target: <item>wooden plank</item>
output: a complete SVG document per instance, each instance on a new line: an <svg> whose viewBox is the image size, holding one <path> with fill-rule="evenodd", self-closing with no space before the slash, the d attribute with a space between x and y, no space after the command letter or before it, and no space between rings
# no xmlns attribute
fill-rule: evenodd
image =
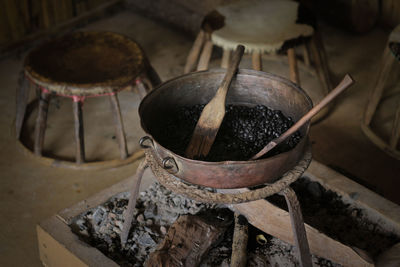
<svg viewBox="0 0 400 267"><path fill-rule="evenodd" d="M109 187L86 199L79 202L74 205L59 212L57 215L58 218L63 221L67 224L70 224L73 218L86 211L93 208L98 206L105 202L116 194L129 191L129 189L134 187L135 181L129 177ZM150 171L146 171L143 176L139 191L143 191L151 184L156 180L154 176Z"/></svg>
<svg viewBox="0 0 400 267"><path fill-rule="evenodd" d="M363 210L368 218L370 220L382 226L382 228L394 233L400 236L400 206L378 195L370 190L359 184L336 172L330 168L322 164L317 161L313 160L304 175L310 178L310 179L319 183L326 189L335 192L342 197L342 200Z"/></svg>
<svg viewBox="0 0 400 267"><path fill-rule="evenodd" d="M293 232L291 226L289 213L273 205L264 199L241 204L229 205L229 206L233 211L238 212L245 216L250 223L261 230L290 244L294 244ZM318 256L325 258L337 263L347 266L371 267L375 265L368 262L360 256L351 248L325 235L307 224L305 224L306 231L311 253ZM232 190L228 190L231 192L239 190L236 189Z"/></svg>
<svg viewBox="0 0 400 267"><path fill-rule="evenodd" d="M50 27L51 28L41 30L26 36L23 39L13 40L2 46L0 50L0 54L1 54L12 49L14 49L20 46L51 34L59 34L66 29L71 28L85 20L97 15L102 12L106 9L119 3L123 0L111 0L98 7L94 9L87 12L83 13L79 16L71 19L63 23ZM48 17L46 17L46 21L50 21ZM46 0L41 0L44 1Z"/></svg>
<svg viewBox="0 0 400 267"><path fill-rule="evenodd" d="M72 233L70 227L56 217L54 216L39 224L36 228L38 237L40 258L44 265L50 267L61 267L65 266L84 267L90 266L103 267L115 267L120 266L104 255L97 249L88 245L79 239L76 235Z"/></svg>

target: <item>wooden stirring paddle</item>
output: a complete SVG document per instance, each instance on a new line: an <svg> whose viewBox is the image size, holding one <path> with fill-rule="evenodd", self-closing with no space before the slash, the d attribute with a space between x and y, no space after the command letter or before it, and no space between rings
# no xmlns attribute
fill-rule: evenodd
<svg viewBox="0 0 400 267"><path fill-rule="evenodd" d="M191 158L203 157L207 156L213 144L221 124L225 115L225 102L227 93L232 80L236 73L245 48L241 45L238 45L236 49L231 62L227 70L222 82L215 95L207 105L205 106L197 123L193 134L186 150L186 157Z"/></svg>
<svg viewBox="0 0 400 267"><path fill-rule="evenodd" d="M255 160L261 157L283 141L288 137L298 130L301 126L309 120L337 96L347 88L354 83L353 79L347 73L341 82L340 82L338 86L327 95L314 107L307 113L297 122L285 132L280 136L276 138L271 141L259 152L250 159Z"/></svg>

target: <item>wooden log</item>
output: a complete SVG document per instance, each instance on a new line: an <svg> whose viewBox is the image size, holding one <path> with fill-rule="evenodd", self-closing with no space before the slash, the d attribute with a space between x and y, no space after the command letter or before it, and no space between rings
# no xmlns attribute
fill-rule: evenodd
<svg viewBox="0 0 400 267"><path fill-rule="evenodd" d="M145 263L145 267L174 266L182 266L189 267L198 266L204 256L216 241L220 239L224 233L227 227L219 224L209 222L203 217L191 215L184 215L179 217L177 221L170 227L166 236L162 242L154 252L150 254L148 259Z"/></svg>
<svg viewBox="0 0 400 267"><path fill-rule="evenodd" d="M116 94L112 94L109 98L114 119L114 123L116 132L117 139L119 146L120 154L120 158L125 160L128 156L128 152L125 133L121 113L120 106L117 95Z"/></svg>
<svg viewBox="0 0 400 267"><path fill-rule="evenodd" d="M82 102L80 101L73 101L73 105L74 125L75 138L76 154L76 164L80 164L85 162L85 158L84 137L83 121L82 112Z"/></svg>
<svg viewBox="0 0 400 267"><path fill-rule="evenodd" d="M238 213L235 213L235 225L232 246L231 267L245 267L247 260L247 253L248 231L248 223L246 218Z"/></svg>
<svg viewBox="0 0 400 267"><path fill-rule="evenodd" d="M294 48L289 48L287 51L288 59L289 63L290 79L293 82L299 85L300 85L300 80L299 73L298 69L296 56Z"/></svg>
<svg viewBox="0 0 400 267"><path fill-rule="evenodd" d="M282 240L283 241L295 245L290 220L290 216L288 212L277 207L265 200L259 200L246 203L233 205L228 205L232 210L245 216L250 224L269 234ZM344 266L373 267L373 263L369 262L358 254L351 248L327 236L316 229L306 224L305 225L306 232L311 253L320 257L322 257L343 265ZM232 193L242 191L247 189L227 189L219 191Z"/></svg>
<svg viewBox="0 0 400 267"><path fill-rule="evenodd" d="M46 92L42 91L40 92L39 101L38 114L37 116L35 128L34 149L34 153L39 156L41 156L44 143L45 132L46 128L47 121L47 117L49 101L50 94Z"/></svg>
<svg viewBox="0 0 400 267"><path fill-rule="evenodd" d="M252 68L255 70L261 71L262 69L262 57L260 52L253 52L252 55Z"/></svg>
<svg viewBox="0 0 400 267"><path fill-rule="evenodd" d="M184 68L184 74L191 72L193 70L198 59L202 48L205 41L205 34L203 30L200 30L190 51L187 58L185 67Z"/></svg>

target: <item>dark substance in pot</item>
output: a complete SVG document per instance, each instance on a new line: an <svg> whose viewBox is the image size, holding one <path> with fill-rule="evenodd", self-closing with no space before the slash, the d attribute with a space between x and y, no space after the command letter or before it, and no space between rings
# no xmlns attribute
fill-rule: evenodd
<svg viewBox="0 0 400 267"><path fill-rule="evenodd" d="M207 161L244 160L248 160L265 146L269 142L283 133L292 126L294 122L290 117L286 117L280 110L274 110L262 105L251 107L239 105L227 105L225 116L215 141L208 156L200 159ZM161 122L159 129L163 130L154 133L154 137L161 145L179 155L184 156L186 148L188 145L196 124L205 105L194 105L196 106L183 107L168 116L168 118ZM271 156L288 151L296 146L301 138L300 132L296 132L285 141L267 154L263 158Z"/></svg>

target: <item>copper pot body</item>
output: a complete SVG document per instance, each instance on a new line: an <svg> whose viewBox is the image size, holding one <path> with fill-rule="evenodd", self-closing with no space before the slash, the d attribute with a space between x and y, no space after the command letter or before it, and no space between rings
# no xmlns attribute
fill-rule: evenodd
<svg viewBox="0 0 400 267"><path fill-rule="evenodd" d="M190 73L165 82L148 94L142 101L139 108L139 114L142 128L148 136L142 141L146 146L153 150L159 164L175 176L190 183L215 188L236 188L249 187L276 181L286 172L296 165L304 153L308 139L309 121L300 130L303 137L296 147L289 151L264 159L241 161L208 162L189 159L176 154L162 146L153 138L152 133L159 131L160 123L175 110L181 107L208 103L214 95L220 84L225 73L223 69ZM270 108L281 110L286 116L290 116L295 122L312 108L312 101L301 88L287 79L265 72L241 69L232 83L228 92L226 103L251 106L264 105ZM146 139L152 142L145 143Z"/></svg>

